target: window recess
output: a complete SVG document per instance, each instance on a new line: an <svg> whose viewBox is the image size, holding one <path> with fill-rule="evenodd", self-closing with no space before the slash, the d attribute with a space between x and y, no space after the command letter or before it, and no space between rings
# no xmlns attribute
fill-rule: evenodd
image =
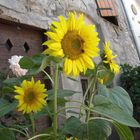
<svg viewBox="0 0 140 140"><path fill-rule="evenodd" d="M113 0L96 0L97 6L97 10L101 17L102 17L112 23L118 26L117 15L118 17L118 12L115 6L115 1Z"/></svg>

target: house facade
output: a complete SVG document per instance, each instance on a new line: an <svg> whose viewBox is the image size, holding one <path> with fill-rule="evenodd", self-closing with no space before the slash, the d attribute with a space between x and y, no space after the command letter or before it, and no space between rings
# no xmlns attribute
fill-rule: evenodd
<svg viewBox="0 0 140 140"><path fill-rule="evenodd" d="M121 0L110 0L115 7L116 13L117 14L112 15L108 15L108 20L107 21L101 13L104 12L108 13L113 11L110 3L106 2L106 0L102 0L103 4L102 6L99 6L101 0L62 0L64 1L56 0L40 0L36 1L32 0L1 0L0 3L0 20L2 20L3 19L14 23L23 24L27 25L46 30L48 29L50 24L52 20L57 20L57 16L62 15L66 16L68 11L72 11L73 10L79 13L84 13L89 22L91 22L94 24L98 26L99 30L97 29L100 35L101 33L101 38L105 40L106 41L110 41L111 43L111 47L118 56L117 60L119 64L126 63L133 64L131 65L136 65L139 63L139 59L136 50L135 46L131 37L130 29L129 29L126 15L125 14L124 8ZM113 16L117 18L116 21L118 25L114 24L114 19L109 18L109 17L113 17Z"/></svg>
<svg viewBox="0 0 140 140"><path fill-rule="evenodd" d="M67 16L68 11L74 11L78 13L84 13L87 23L94 23L101 39L100 46L102 50L102 43L106 41L110 41L113 52L118 55L117 60L118 63L121 64L127 63L134 66L139 64L139 59L137 50L132 33L129 27L129 24L124 6L121 0L60 0L16 0L0 0L0 30L1 28L0 35L0 50L1 56L0 54L1 68L2 68L4 62L7 67L8 63L6 61L13 55L26 55L30 56L31 55L42 51L41 45L44 40L43 33L44 31L49 29L49 26L52 20L57 20L57 16L62 15ZM82 87L80 78L76 78L79 82L72 81L68 79L63 75L61 77L61 85L63 89L74 89L78 93L71 98L82 100L80 99L84 96L78 92L82 92Z"/></svg>
<svg viewBox="0 0 140 140"><path fill-rule="evenodd" d="M62 15L67 16L68 11L74 11L78 13L84 13L85 17L87 23L91 23L96 25L96 30L98 31L101 41L99 46L102 50L102 43L106 41L110 41L113 52L118 55L117 60L118 63L121 64L127 63L134 66L139 64L139 56L138 41L135 36L140 33L140 32L132 32L130 27L130 21L127 14L126 10L126 5L122 2L128 0L0 0L0 70L5 69L5 67L8 67L8 59L13 55L25 55L29 56L43 51L43 47L41 46L42 42L46 39L43 35L43 32L49 29L49 26L52 20L57 20L57 16ZM65 77L65 75L61 75L60 86L64 89L73 89L78 93L70 97L80 101L83 97L82 92L82 88L81 79L77 77L77 81L73 81ZM73 103L72 102L73 106L78 106L78 103ZM68 116L72 114L69 113Z"/></svg>

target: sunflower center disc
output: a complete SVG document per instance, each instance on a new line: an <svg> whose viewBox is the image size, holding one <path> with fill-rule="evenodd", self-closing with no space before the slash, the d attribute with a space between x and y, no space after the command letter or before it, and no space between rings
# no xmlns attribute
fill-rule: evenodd
<svg viewBox="0 0 140 140"><path fill-rule="evenodd" d="M76 59L80 54L84 52L83 48L84 42L82 38L80 37L76 31L71 31L67 32L67 33L62 40L62 47L65 54L66 55L71 59Z"/></svg>
<svg viewBox="0 0 140 140"><path fill-rule="evenodd" d="M33 101L35 97L34 98L34 93L33 92L29 92L25 97L24 100L29 103L30 102L32 102Z"/></svg>

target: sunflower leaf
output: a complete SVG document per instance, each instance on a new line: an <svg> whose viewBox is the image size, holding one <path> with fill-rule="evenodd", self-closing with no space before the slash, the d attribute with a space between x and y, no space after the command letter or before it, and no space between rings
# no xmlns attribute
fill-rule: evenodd
<svg viewBox="0 0 140 140"><path fill-rule="evenodd" d="M115 103L113 104L108 98L101 95L96 95L94 99L95 105L92 111L99 114L109 118L122 124L125 125L133 127L140 127L140 125L131 115L126 112L121 108L119 108L121 107L115 104Z"/></svg>
<svg viewBox="0 0 140 140"><path fill-rule="evenodd" d="M41 66L40 65L42 64L42 60L47 57L46 56L46 55L41 54L37 54L37 55L32 56L32 58L31 58L35 65Z"/></svg>
<svg viewBox="0 0 140 140"><path fill-rule="evenodd" d="M69 118L68 118L65 123L62 129L62 133L66 135L71 135L78 138L79 139L80 139L84 138L86 134L87 128L86 124L81 123L81 121L77 118L73 116Z"/></svg>
<svg viewBox="0 0 140 140"><path fill-rule="evenodd" d="M123 125L114 121L113 120L113 124L117 132L122 140L134 140L134 138L133 134L131 130L128 126Z"/></svg>
<svg viewBox="0 0 140 140"><path fill-rule="evenodd" d="M25 69L29 69L33 67L34 63L30 57L25 56L21 58L19 62L21 68Z"/></svg>
<svg viewBox="0 0 140 140"><path fill-rule="evenodd" d="M76 93L77 93L77 92L69 90L63 90L59 89L58 92L58 98L62 98L71 96ZM52 90L49 90L47 91L48 95L48 100L53 100L54 92L53 88Z"/></svg>
<svg viewBox="0 0 140 140"><path fill-rule="evenodd" d="M17 102L13 102L11 103L4 99L0 99L0 117L4 116L5 115L16 108L17 104Z"/></svg>
<svg viewBox="0 0 140 140"><path fill-rule="evenodd" d="M90 120L88 123L88 139L90 140L94 140L92 139L97 140L106 140L111 134L112 130L109 122L105 121L106 120L102 120L96 119L98 120Z"/></svg>
<svg viewBox="0 0 140 140"><path fill-rule="evenodd" d="M103 96L107 97L112 103L117 105L123 109L124 111L132 116L133 114L133 105L130 98L128 93L122 88L118 86L117 86L113 88L106 88L106 86L104 85L98 85L98 93Z"/></svg>
<svg viewBox="0 0 140 140"><path fill-rule="evenodd" d="M0 140L16 140L13 132L7 128L0 128Z"/></svg>

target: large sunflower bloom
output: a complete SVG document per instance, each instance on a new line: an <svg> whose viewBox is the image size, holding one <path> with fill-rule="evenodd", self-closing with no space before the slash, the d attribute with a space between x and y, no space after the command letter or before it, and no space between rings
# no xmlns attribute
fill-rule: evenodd
<svg viewBox="0 0 140 140"><path fill-rule="evenodd" d="M15 93L19 94L14 96L18 101L19 102L18 107L18 111L23 111L23 113L27 113L40 111L44 104L45 106L46 104L45 97L48 95L43 92L46 92L45 85L40 83L40 81L39 79L36 83L33 78L31 79L33 80L29 81L24 80L21 85L20 87L16 86L15 87Z"/></svg>
<svg viewBox="0 0 140 140"><path fill-rule="evenodd" d="M110 42L106 42L104 46L104 56L103 60L104 58L103 62L109 65L111 71L115 73L115 74L119 73L120 69L120 68L116 61L114 60L113 59L117 57L117 55L113 55L112 52L112 50L108 47L110 46Z"/></svg>
<svg viewBox="0 0 140 140"><path fill-rule="evenodd" d="M99 42L99 38L97 37L98 33L94 31L96 26L92 25L86 25L85 23L83 14L81 14L78 18L75 13L69 13L68 19L67 20L62 16L58 16L59 22L53 21L50 28L52 30L45 33L45 34L51 39L43 43L43 45L47 45L48 47L44 52L44 54L48 54L52 56L63 58L64 58L63 66L63 70L66 75L77 76L82 72L84 72L84 74L88 67L88 69L92 69L94 68L94 64L92 60L94 57L98 56L99 49L97 47Z"/></svg>

